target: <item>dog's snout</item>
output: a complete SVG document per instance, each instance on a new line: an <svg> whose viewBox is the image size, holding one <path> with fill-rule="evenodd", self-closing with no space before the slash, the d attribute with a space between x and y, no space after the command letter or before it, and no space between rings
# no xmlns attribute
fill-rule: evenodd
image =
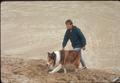
<svg viewBox="0 0 120 83"><path fill-rule="evenodd" d="M48 63L45 65L48 67L51 65Z"/></svg>

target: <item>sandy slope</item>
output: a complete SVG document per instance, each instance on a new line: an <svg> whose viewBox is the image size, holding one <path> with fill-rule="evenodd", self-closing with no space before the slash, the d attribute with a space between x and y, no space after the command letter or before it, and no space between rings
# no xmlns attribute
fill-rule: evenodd
<svg viewBox="0 0 120 83"><path fill-rule="evenodd" d="M61 49L61 45L65 29L64 21L69 18L73 19L74 22L82 31L85 34L87 41L86 51L83 52L84 57L89 67L94 68L92 67L99 68L112 68L118 70L120 70L120 59L119 61L120 55L120 37L120 22L120 3L111 1L107 2L103 1L99 2L88 2L90 1L80 2L64 2L60 1L62 2L2 2L1 7L1 41L2 55L5 56L23 57L26 58L40 58L45 59L48 51L58 50ZM72 49L70 45L70 43L68 43L68 45L66 49Z"/></svg>
<svg viewBox="0 0 120 83"><path fill-rule="evenodd" d="M13 61L7 62L6 63L7 60L2 61L2 69L5 71L2 71L2 78L6 80L3 81L11 80L16 81L16 80L20 82L22 79L29 81L33 83L31 79L33 74L33 79L37 81L37 83L40 79L44 81L43 79L47 79L51 82L54 81L58 81L56 77L60 77L60 81L65 81L69 82L71 80L76 79L76 81L83 81L80 79L86 79L92 81L103 79L103 81L110 81L113 75L111 74L113 71L116 72L120 71L120 3L117 1L108 1L110 2L104 1L99 2L93 1L92 2L86 1L81 1L63 2L65 1L57 2L47 2L49 1L44 2L40 1L42 2L2 2L1 5L1 56L4 57L4 56L16 58L21 58L26 59L25 62L19 63L22 60L16 59L9 59ZM46 60L47 52L61 49L61 45L65 29L64 21L69 18L72 19L75 25L76 25L81 29L85 36L87 40L87 44L86 49L87 50L83 51L83 56L87 65L90 69L85 72L81 72L81 71L77 74L71 73L67 75L59 74L47 76L46 70L44 70L44 66L37 66L37 62L39 64L44 64L38 62L42 59ZM93 68L98 69L105 69L110 70L110 73L104 74L105 73L100 74L101 71L97 70L90 70L93 69ZM13 65L20 66L18 69L17 74L13 73L12 68L17 68L12 66L15 66ZM83 76L87 74L86 73L87 72L93 73L91 78L91 74L88 74L88 75L91 79ZM66 49L72 49L71 45L70 47L70 42L68 42ZM33 61L33 63L31 61L27 61L27 59L37 59L38 61L31 60ZM80 77L79 73L83 73L82 77ZM42 75L42 71L45 71L43 72L45 76L40 76ZM19 60L17 64L16 60ZM24 75L19 74L21 73ZM32 63L26 63L28 62ZM37 72L40 71L40 73Z"/></svg>
<svg viewBox="0 0 120 83"><path fill-rule="evenodd" d="M47 71L47 67L45 65L46 61L45 61L41 59L37 60L31 59L26 59L28 60L24 59L16 58L2 57L2 67L1 65L2 71L2 77L1 75L3 83L78 83L82 82L83 83L83 82L88 83L103 82L107 83L111 82L114 78L120 76L120 71L118 75L118 73L111 72L107 72L102 70L90 69L82 70L76 73L75 74L74 69L69 66L67 67L68 73L66 74L65 75L62 71L58 73L52 74L48 74Z"/></svg>

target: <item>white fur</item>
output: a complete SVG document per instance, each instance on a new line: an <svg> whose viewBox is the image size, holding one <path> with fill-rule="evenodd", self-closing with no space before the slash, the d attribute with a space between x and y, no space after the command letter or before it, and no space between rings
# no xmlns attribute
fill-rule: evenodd
<svg viewBox="0 0 120 83"><path fill-rule="evenodd" d="M59 65L60 61L61 56L60 58L60 52L59 51L55 51L56 57L56 59L55 66Z"/></svg>
<svg viewBox="0 0 120 83"><path fill-rule="evenodd" d="M66 68L62 68L64 69L64 73L66 74L67 72Z"/></svg>
<svg viewBox="0 0 120 83"><path fill-rule="evenodd" d="M54 73L58 71L62 68L62 65L60 63L57 67L50 72L48 73Z"/></svg>

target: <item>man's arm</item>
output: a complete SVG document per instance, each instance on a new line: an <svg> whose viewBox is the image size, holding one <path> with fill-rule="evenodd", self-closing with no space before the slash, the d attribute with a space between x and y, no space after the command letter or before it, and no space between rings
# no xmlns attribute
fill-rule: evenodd
<svg viewBox="0 0 120 83"><path fill-rule="evenodd" d="M68 35L67 34L67 30L66 30L63 41L63 42L62 44L63 50L66 45L69 39Z"/></svg>
<svg viewBox="0 0 120 83"><path fill-rule="evenodd" d="M85 37L79 28L77 29L78 33L78 37L79 36L81 40L80 40L82 43L82 47L85 47L86 43L86 38Z"/></svg>

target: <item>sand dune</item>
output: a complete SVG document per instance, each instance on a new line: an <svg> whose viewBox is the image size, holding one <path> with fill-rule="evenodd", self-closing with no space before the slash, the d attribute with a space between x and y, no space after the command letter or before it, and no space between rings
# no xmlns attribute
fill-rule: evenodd
<svg viewBox="0 0 120 83"><path fill-rule="evenodd" d="M119 74L114 72L108 72L95 69L90 69L82 70L76 73L75 74L74 69L69 66L67 70L68 73L66 74L65 75L62 71L58 73L52 74L48 74L47 70L48 70L46 66L45 65L46 61L45 61L41 59L37 60L27 59L28 60L24 59L16 58L2 57L2 79L3 83L79 83L81 82L88 83L105 82L105 83L108 82L106 83L112 82L113 79L119 76L120 76L120 72Z"/></svg>
<svg viewBox="0 0 120 83"><path fill-rule="evenodd" d="M86 37L87 41L86 51L83 52L84 56L89 67L104 68L115 68L118 70L120 66L120 59L119 61L120 55L120 37L120 31L119 29L120 23L119 24L120 19L120 3L112 1L108 2L103 1L103 2L89 2L84 1L80 2L79 1L71 2L64 2L60 1L62 2L2 2L1 7L1 43L2 55L5 56L7 55L10 56L30 58L40 58L45 59L46 55L47 52L50 51L57 50L61 49L61 45L65 29L64 21L69 18L73 20L75 25L79 27L82 31ZM66 49L72 49L69 42L68 45Z"/></svg>
<svg viewBox="0 0 120 83"><path fill-rule="evenodd" d="M57 2L58 1L48 2L50 1L42 2L43 1L37 2L20 2L16 1L18 2L2 2L1 5L1 56L3 57L7 56L8 57L18 58L29 59L41 59L46 60L47 53L48 51L50 52L56 50L60 50L62 47L62 42L65 30L66 30L64 23L66 19L72 19L74 23L74 25L78 26L84 34L87 40L87 44L86 49L85 51L82 51L83 55L83 57L89 69L105 69L115 71L115 72L120 71L120 18L120 3L117 1L100 1L102 2L94 1L73 1L67 2L63 1ZM66 49L72 49L72 48L69 41ZM92 70L88 70L88 72L92 72ZM25 77L24 77L24 79L29 79ZM2 66L4 70L4 65ZM67 76L65 76L66 78L67 80ZM39 79L34 78L37 80ZM77 79L76 76L75 79ZM108 80L110 81L108 77ZM70 76L72 75L71 73ZM74 75L73 78L74 80Z"/></svg>

